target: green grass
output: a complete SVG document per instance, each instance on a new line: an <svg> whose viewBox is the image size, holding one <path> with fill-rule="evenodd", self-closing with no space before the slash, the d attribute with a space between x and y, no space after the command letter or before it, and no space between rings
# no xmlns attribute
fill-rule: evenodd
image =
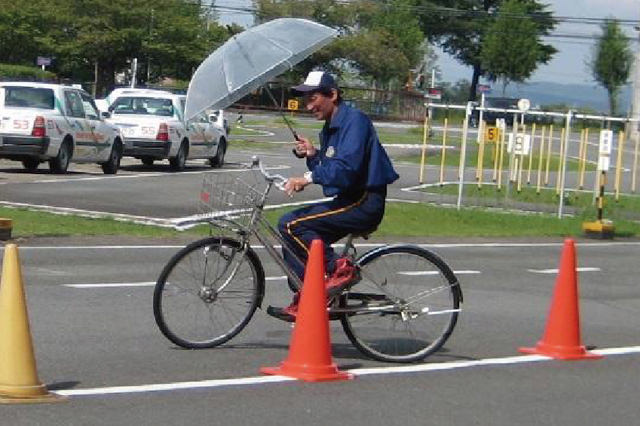
<svg viewBox="0 0 640 426"><path fill-rule="evenodd" d="M243 126L267 126L273 128L286 128L288 127L283 118L276 114L273 118L257 119L248 119L244 120ZM287 112L285 115L292 127L296 129L300 128L320 130L323 126L324 122L317 121L319 122L300 121L295 118L295 116Z"/></svg>
<svg viewBox="0 0 640 426"><path fill-rule="evenodd" d="M640 196L620 195L616 202L613 193L606 193L603 211L604 217L615 219L622 218L631 214L640 215ZM554 187L542 187L539 194L534 186L523 186L519 193L513 183L509 195L509 201L549 205L557 205L559 201L559 195ZM578 191L571 189L565 189L564 196L564 205L578 208L588 214L595 215L596 209L593 202L593 192L588 190ZM506 182L499 191L495 184L483 184L481 188L473 184L466 184L463 189L463 197L476 197L499 200L506 197ZM435 194L458 195L458 184L446 184L442 186L431 186L421 190L425 192Z"/></svg>
<svg viewBox="0 0 640 426"><path fill-rule="evenodd" d="M401 203L388 203L384 220L374 235L380 237L528 237L551 236L578 236L582 234L581 224L585 219L581 217L559 219L551 215L490 212L479 209L468 209L458 210L423 204ZM160 238L177 236L185 233L165 228L130 223L108 219L95 219L38 212L22 209L0 208L0 217L13 219L13 237L56 236L76 236L123 235ZM629 221L621 220L616 222L616 234L622 236L640 236L640 224ZM208 226L202 226L185 232L195 238L208 234ZM267 217L274 225L284 210L267 211Z"/></svg>
<svg viewBox="0 0 640 426"><path fill-rule="evenodd" d="M259 149L257 150L268 149L274 149L280 145L272 143L263 141L257 141L249 139L234 139L231 143L233 149L254 150Z"/></svg>
<svg viewBox="0 0 640 426"><path fill-rule="evenodd" d="M126 235L144 237L173 237L181 233L172 229L146 225L142 225L110 219L97 219L68 215L62 215L32 211L25 209L17 209L0 207L0 217L12 219L12 234L13 238L40 236L70 236L119 235ZM188 232L197 235L206 233L205 226L197 229L188 230Z"/></svg>
<svg viewBox="0 0 640 426"><path fill-rule="evenodd" d="M594 217L569 217L561 219L549 214L517 214L505 212L488 211L474 208L466 208L459 211L455 209L423 204L403 203L387 203L384 220L374 235L378 237L508 237L583 236L581 225L586 220L594 220ZM615 222L617 236L640 236L640 223L623 220ZM273 224L285 210L275 210L267 212L268 218Z"/></svg>

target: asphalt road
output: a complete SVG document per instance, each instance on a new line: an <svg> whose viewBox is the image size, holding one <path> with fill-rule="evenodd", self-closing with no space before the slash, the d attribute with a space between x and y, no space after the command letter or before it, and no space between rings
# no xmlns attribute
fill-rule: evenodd
<svg viewBox="0 0 640 426"><path fill-rule="evenodd" d="M339 367L357 374L353 381L315 384L291 382L260 383L259 367L277 365L287 357L291 327L258 311L249 326L230 343L218 349L191 351L177 348L162 336L154 323L151 306L152 286L162 266L182 242L171 241L115 247L112 241L93 240L49 239L26 242L19 248L40 378L51 390L71 396L68 403L53 405L5 406L0 424L110 425L117 424L272 424L297 421L312 425L329 424L537 425L634 424L639 411L637 407L640 312L636 262L640 252L640 242L599 243L581 240L578 245L579 277L582 339L585 345L599 349L627 348L628 354L611 354L598 361L570 361L532 360L518 353L519 346L533 346L542 337L556 275L548 270L558 267L562 241L493 243L483 242L428 244L458 271L465 298L459 324L443 350L411 368L426 370L401 372L389 365L366 359L350 345L337 323L332 328L333 358ZM269 281L265 305L286 303L290 296L283 281ZM259 249L269 277L281 275ZM153 385L165 385L168 390L154 391ZM248 385L236 381L247 378Z"/></svg>
<svg viewBox="0 0 640 426"><path fill-rule="evenodd" d="M556 361L519 354L518 347L535 345L544 332L563 242L558 239L515 240L508 241L411 239L436 251L457 271L465 296L460 322L442 351L405 371L366 358L351 346L338 324L331 324L333 357L338 366L357 375L353 381L315 384L287 381L264 382L259 367L277 365L287 356L291 327L258 311L249 326L230 343L218 349L193 351L178 349L163 337L154 323L151 301L153 286L163 265L188 239L183 237L167 241L114 237L106 238L45 238L20 241L20 254L39 376L50 390L70 396L68 403L53 405L3 406L0 425L259 424L302 423L306 424L525 425L572 425L635 424L640 413L637 403L640 344L640 291L638 284L639 241L578 241L581 328L583 343L607 355L599 361ZM166 165L148 169L129 159L117 176L104 176L97 165L73 165L70 174L25 173L18 163L0 161L0 201L132 215L148 218L174 218L197 213L197 199L204 174L245 173L240 166L256 153L232 148L222 171L191 161L185 173L171 173ZM287 303L290 295L276 267L259 249L269 280L264 306ZM302 172L303 163L293 161L287 146L259 152L267 165L287 176ZM403 178L391 188L391 197L412 197L401 189L417 182L417 166L397 164ZM289 202L320 197L316 187L291 200L276 191L272 203Z"/></svg>

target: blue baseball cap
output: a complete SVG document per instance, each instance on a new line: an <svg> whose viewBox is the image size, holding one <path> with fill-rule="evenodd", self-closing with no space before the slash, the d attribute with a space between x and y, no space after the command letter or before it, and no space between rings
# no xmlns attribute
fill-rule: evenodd
<svg viewBox="0 0 640 426"><path fill-rule="evenodd" d="M327 92L332 89L339 90L339 89L333 77L328 73L321 71L311 71L304 82L300 85L292 87L291 90L294 96L302 96L308 93L319 91Z"/></svg>

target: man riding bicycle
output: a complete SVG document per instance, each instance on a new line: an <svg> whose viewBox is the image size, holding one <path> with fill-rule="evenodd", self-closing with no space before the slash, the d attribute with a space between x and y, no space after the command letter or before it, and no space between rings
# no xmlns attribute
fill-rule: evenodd
<svg viewBox="0 0 640 426"><path fill-rule="evenodd" d="M340 90L332 76L322 71L311 71L303 84L293 87L291 92L296 96L303 96L307 110L317 119L326 121L319 135L320 147L316 148L309 139L298 135L295 150L298 157L305 158L309 171L302 176L289 178L284 187L289 195L301 191L309 184L321 184L324 195L333 198L328 201L294 210L282 216L277 227L288 245L283 250L284 259L292 270L303 280L304 264L300 264L296 257L306 263L312 240L320 238L324 243L327 278L326 284L327 298L334 297L360 280L357 269L349 258L339 258L330 245L351 233L369 233L376 229L383 217L388 185L399 178L381 144L371 120L362 112L345 104L342 99ZM297 313L298 297L297 292L291 304L286 308L268 307L267 314L288 321L294 321Z"/></svg>

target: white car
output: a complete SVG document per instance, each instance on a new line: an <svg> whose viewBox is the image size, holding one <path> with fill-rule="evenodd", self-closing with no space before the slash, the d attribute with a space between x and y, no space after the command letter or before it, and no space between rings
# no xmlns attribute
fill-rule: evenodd
<svg viewBox="0 0 640 426"><path fill-rule="evenodd" d="M95 162L101 164L104 174L116 174L119 167L123 151L123 141L119 131L116 127L104 121L97 109L93 98L81 88L62 85L28 82L2 82L0 86L0 158L21 161L26 170L35 170L41 162L48 161L50 170L55 173L65 173L70 162Z"/></svg>
<svg viewBox="0 0 640 426"><path fill-rule="evenodd" d="M187 159L207 159L212 167L219 167L223 166L227 145L227 136L223 126L211 122L204 113L185 123L183 114L186 97L161 90L141 89L116 89L121 91L116 95L110 94L108 98L110 117L109 121L121 129L125 144L124 155L138 158L146 165L152 165L155 160L169 159L172 170L183 170Z"/></svg>

